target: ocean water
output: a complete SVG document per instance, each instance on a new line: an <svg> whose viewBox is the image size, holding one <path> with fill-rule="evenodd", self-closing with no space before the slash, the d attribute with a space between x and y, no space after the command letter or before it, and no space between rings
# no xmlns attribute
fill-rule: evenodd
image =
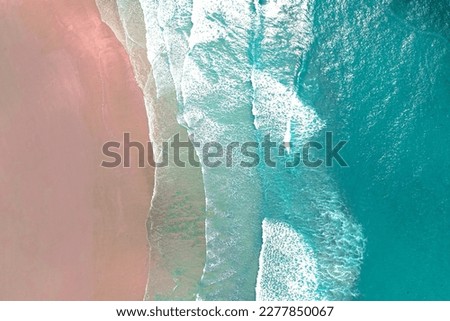
<svg viewBox="0 0 450 321"><path fill-rule="evenodd" d="M155 168L155 184L147 222L149 246L149 258L148 281L144 298L151 300L194 300L198 292L198 285L205 262L205 230L204 226L205 214L204 192L200 167L190 166L187 162L185 167L176 167L173 158L169 158L168 166ZM112 29L124 45L134 69L136 79L142 90L146 106L149 125L149 139L153 144L153 152L156 162L161 162L164 157L164 143L172 143L175 135L179 135L181 141L188 141L186 129L177 122L178 109L175 84L171 72L169 60L169 52L166 48L163 34L156 18L158 3L147 1L141 4L138 0L98 1L97 3L103 19ZM185 161L188 157L186 149L180 151L180 158Z"/></svg>
<svg viewBox="0 0 450 321"><path fill-rule="evenodd" d="M199 204L194 216L191 206L179 206L180 196L151 204L160 227L155 238L150 227L150 246L158 245L169 264L161 265L181 289L187 281L189 290L152 297L158 299L241 300L450 300L450 261L449 140L450 110L449 66L450 7L448 1L387 1L251 0L223 1L130 0L118 2L118 15L124 25L129 47L146 39L145 48L150 69L146 78L137 72L137 80L142 82L148 105L150 124L159 126L153 131L166 133L156 138L170 140L180 127L202 146L207 143L260 142L269 134L272 140L289 146L284 154L277 157L277 166L271 167L261 162L255 167L239 166L240 160L249 160L234 149L232 166L211 167L204 165L186 177L183 170L172 166L155 178L161 187L157 192L161 201L179 176L178 193L188 205L199 196L205 207L203 215ZM285 168L284 164L308 141L324 142L325 132L332 132L334 141L347 140L342 155L348 165ZM169 242L173 236L183 232L185 218L205 221L205 228L190 228L188 240L197 244L200 236L205 240L204 259L197 260L202 247L188 253L181 242ZM180 269L189 256L201 263L202 272L198 274L198 264L185 266L180 278ZM125 23L136 14L126 8L142 9L143 20ZM150 272L149 287L161 286ZM136 70L142 70L141 60L131 58ZM254 150L263 159L263 148ZM202 158L202 147L196 147L197 154ZM183 247L180 252L170 247Z"/></svg>
<svg viewBox="0 0 450 321"><path fill-rule="evenodd" d="M450 270L450 251L449 148L450 103L449 66L450 7L447 1L395 1L367 1L363 4L341 0L335 4L317 2L314 26L317 39L309 54L308 72L303 79L303 90L316 111L341 138L349 141L344 152L349 168L332 168L332 175L345 197L348 208L362 226L367 243L358 287L360 300L450 300L450 281L447 276Z"/></svg>

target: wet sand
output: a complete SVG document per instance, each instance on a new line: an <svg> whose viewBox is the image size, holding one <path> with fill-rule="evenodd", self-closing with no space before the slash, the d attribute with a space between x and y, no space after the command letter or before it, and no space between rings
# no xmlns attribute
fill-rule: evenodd
<svg viewBox="0 0 450 321"><path fill-rule="evenodd" d="M127 55L110 29L101 22L94 0L78 0L24 1L8 0L0 3L0 147L2 154L0 161L0 300L141 300L144 294L148 265L147 233L145 225L153 184L153 169L122 168L108 169L99 166L103 158L100 147L108 140L120 141L124 132L130 132L132 139L146 142L148 134L147 121L141 90L137 87Z"/></svg>

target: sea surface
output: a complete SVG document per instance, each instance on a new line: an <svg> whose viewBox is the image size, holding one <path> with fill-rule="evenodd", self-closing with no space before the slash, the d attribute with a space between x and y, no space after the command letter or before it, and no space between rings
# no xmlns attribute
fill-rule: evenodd
<svg viewBox="0 0 450 321"><path fill-rule="evenodd" d="M167 262L169 278L181 280L174 288L190 285L181 293L153 297L163 299L237 300L450 300L450 135L449 41L450 5L446 0L421 1L273 0L202 1L198 0L118 0L118 17L129 24L122 33L131 55L138 35L151 68L143 73L142 60L130 55L146 99L150 127L155 127L152 137L163 131L169 140L180 130L201 145L213 142L226 146L231 143L262 142L268 133L273 141L288 146L284 154L276 157L277 165L273 168L261 161L257 166L245 167L238 164L249 158L235 151L231 166L210 167L202 163L198 173L193 168L177 187L184 203L182 207L170 210L171 225L159 230L155 224L161 224L162 211L154 197L149 220L149 239ZM333 161L332 165L285 167L286 162L308 142L326 143L326 132L332 133L333 142L346 141L341 153L346 165ZM164 232L183 236L185 230L174 215L180 215L194 224L186 237L195 250L170 250L177 242L164 244ZM198 236L205 239L205 257L190 265L191 273L179 267L186 262L170 255L199 256ZM163 169L155 186L176 179L180 169ZM102 1L97 2L105 20L114 29L114 20ZM197 205L195 215L188 213L198 196L206 208ZM253 150L264 160L263 147ZM324 157L323 150L317 150L313 157ZM171 204L176 207L181 198L174 198ZM200 160L203 149L195 147ZM158 237L151 236L156 227Z"/></svg>

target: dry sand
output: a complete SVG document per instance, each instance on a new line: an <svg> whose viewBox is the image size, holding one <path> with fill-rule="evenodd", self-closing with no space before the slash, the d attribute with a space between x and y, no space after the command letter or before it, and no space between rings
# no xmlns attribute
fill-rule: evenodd
<svg viewBox="0 0 450 321"><path fill-rule="evenodd" d="M109 28L101 22L94 0L63 0L35 1L3 0L0 4L0 151L0 299L17 300L43 299L48 300L131 300L142 300L146 282L148 254L145 223L152 192L153 180L153 169L122 168L108 169L100 167L102 144L109 140L121 140L123 132L130 132L133 139L146 142L148 130L142 94L136 84L127 55Z"/></svg>

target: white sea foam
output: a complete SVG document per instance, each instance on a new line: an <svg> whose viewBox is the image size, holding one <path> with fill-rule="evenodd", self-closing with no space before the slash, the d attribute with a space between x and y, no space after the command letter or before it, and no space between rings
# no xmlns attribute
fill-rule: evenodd
<svg viewBox="0 0 450 321"><path fill-rule="evenodd" d="M189 42L189 49L184 62L182 82L182 90L183 102L181 112L182 121L199 142L204 143L215 141L225 146L230 142L239 142L254 141L255 133L250 116L252 96L252 88L250 80L251 68L249 49L252 38L252 23L254 15L252 8L252 0L224 1L207 1L193 0L192 26ZM235 165L231 167L222 166L217 168L203 167L203 171L208 214L206 234L207 258L201 284L199 298L211 300L253 300L258 266L259 246L261 228L259 215L261 203L261 194L256 168L246 168ZM239 162L243 156L234 151L234 161Z"/></svg>
<svg viewBox="0 0 450 321"><path fill-rule="evenodd" d="M158 0L157 15L158 24L160 27L164 41L168 56L170 71L176 90L178 102L182 104L182 93L181 86L183 71L184 60L189 48L188 41L192 25L191 20L193 1L191 0Z"/></svg>
<svg viewBox="0 0 450 321"><path fill-rule="evenodd" d="M269 72L273 78L291 89L295 89L295 80L303 62L303 57L307 52L314 38L312 30L313 4L313 0L268 0L266 4L259 4L259 1L255 1L255 5L257 17L255 27L257 44L256 49L256 58L257 64L256 68Z"/></svg>
<svg viewBox="0 0 450 321"><path fill-rule="evenodd" d="M254 70L252 79L255 89L253 107L252 112L254 116L254 122L255 126L263 135L270 134L275 141L282 142L289 122L291 124L290 135L298 141L303 141L310 138L324 127L324 123L312 108L304 105L295 92L275 79L267 72L258 70Z"/></svg>
<svg viewBox="0 0 450 321"><path fill-rule="evenodd" d="M286 301L293 300L298 301L311 300L315 300L318 296L317 292L318 282L316 278L317 270L317 265L313 251L309 245L304 241L303 237L294 230L286 223L270 219L264 219L262 224L263 232L263 242L259 264L260 268L258 274L258 279L256 291L256 299L266 301Z"/></svg>
<svg viewBox="0 0 450 321"><path fill-rule="evenodd" d="M224 1L214 0L207 1L199 0L194 0L193 4L192 19L194 25L192 31L191 37L189 39L189 44L191 49L197 44L214 42L220 39L225 39L229 40L233 33L229 31L237 27L245 31L251 29L253 15L249 14L249 12L253 1L247 0ZM237 31L235 41L244 40L240 36Z"/></svg>
<svg viewBox="0 0 450 321"><path fill-rule="evenodd" d="M269 221L274 222L282 222L300 237L310 251L304 255L303 259L309 261L314 259L315 265L314 272L316 283L297 283L304 296L309 295L314 292L314 299L323 300L345 300L352 299L357 293L355 286L358 279L363 258L364 239L361 227L349 214L341 197L331 179L325 172L317 170L305 170L293 176L275 172L277 179L271 184L272 177L268 177L268 185L265 190L272 198L268 200L264 209L268 213ZM285 273L293 273L288 265L280 263L280 256L272 256L273 249L263 245L260 255L260 269L257 288L259 293L264 293L265 298L270 295L277 296L281 293L278 289L286 289L294 281L286 279ZM294 251L299 246L286 237L281 237L274 238L282 244L276 243L278 248L285 246ZM268 242L275 233L266 232L270 226L265 225L263 232L264 243ZM273 200L284 199L281 203L274 204ZM299 274L303 269L304 261L299 267ZM296 186L294 191L287 186ZM285 262L287 258L281 258L281 262ZM271 276L272 271L277 272Z"/></svg>
<svg viewBox="0 0 450 321"><path fill-rule="evenodd" d="M301 141L311 137L324 127L324 123L311 107L305 105L297 94L297 88L295 81L300 72L305 55L313 39L312 30L312 5L310 0L268 0L264 5L255 0L256 13L257 17L255 26L255 42L253 53L255 64L253 69L252 80L255 92L253 110L255 127L264 135L270 133L272 137L278 141L282 141L286 132L288 123L291 127L291 140Z"/></svg>
<svg viewBox="0 0 450 321"><path fill-rule="evenodd" d="M172 94L174 91L174 83L170 71L169 63L164 37L157 18L158 0L138 0L141 6L144 14L144 19L146 31L147 51L148 59L152 67L153 76L156 86L156 90L157 98L164 96L166 94Z"/></svg>

